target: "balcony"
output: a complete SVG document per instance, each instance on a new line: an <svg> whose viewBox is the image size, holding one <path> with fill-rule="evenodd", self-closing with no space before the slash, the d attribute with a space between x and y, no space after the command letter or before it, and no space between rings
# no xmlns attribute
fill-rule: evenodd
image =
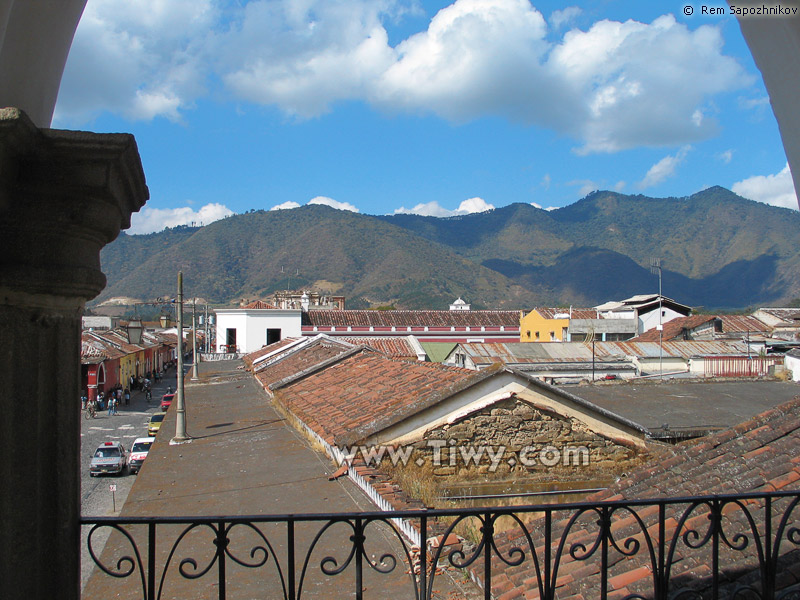
<svg viewBox="0 0 800 600"><path fill-rule="evenodd" d="M98 568L87 586L85 597L100 597L112 591L125 598L284 598L381 597L422 599L463 597L442 593L448 589L446 579L466 582L469 577L477 586L473 597L496 598L692 598L800 598L800 491L763 494L721 495L621 502L557 504L515 507L331 514L184 518L82 518L81 523L88 532L88 549ZM104 532L110 534L102 552L94 547Z"/></svg>

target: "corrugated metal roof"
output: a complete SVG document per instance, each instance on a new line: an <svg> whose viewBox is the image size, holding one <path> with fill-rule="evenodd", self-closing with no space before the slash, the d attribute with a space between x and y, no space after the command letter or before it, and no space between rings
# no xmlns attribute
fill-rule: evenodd
<svg viewBox="0 0 800 600"><path fill-rule="evenodd" d="M510 364L543 363L548 362L584 362L592 360L593 352L591 343L577 342L546 342L542 343L472 343L460 345L474 362L480 364L499 362ZM693 356L747 354L746 344L739 342L697 341L674 341L663 343L663 357L688 359ZM642 358L657 358L662 355L659 342L594 342L594 359L601 361L619 361L632 356Z"/></svg>
<svg viewBox="0 0 800 600"><path fill-rule="evenodd" d="M755 333L767 333L771 328L755 317L744 315L718 315L722 323L722 331L725 333L744 333L748 332Z"/></svg>
<svg viewBox="0 0 800 600"><path fill-rule="evenodd" d="M593 319L598 318L598 311L593 308L581 308L559 307L537 307L533 309L546 319L562 318L583 319Z"/></svg>

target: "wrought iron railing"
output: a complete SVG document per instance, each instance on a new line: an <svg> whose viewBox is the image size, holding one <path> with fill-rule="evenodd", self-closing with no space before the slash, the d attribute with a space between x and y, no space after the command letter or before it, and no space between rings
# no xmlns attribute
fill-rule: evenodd
<svg viewBox="0 0 800 600"><path fill-rule="evenodd" d="M250 597L298 599L302 598L379 597L426 599L443 596L449 582L476 582L484 598L498 597L516 588L535 598L554 599L580 593L586 598L799 598L800 564L800 491L792 492L528 506L366 513L196 518L83 518L89 552L98 567L85 591L88 597L100 597L109 581L118 596L154 600L171 597L221 598ZM398 518L412 524L420 534L419 546L411 543L399 532ZM101 553L96 547L96 538L104 531L111 533Z"/></svg>

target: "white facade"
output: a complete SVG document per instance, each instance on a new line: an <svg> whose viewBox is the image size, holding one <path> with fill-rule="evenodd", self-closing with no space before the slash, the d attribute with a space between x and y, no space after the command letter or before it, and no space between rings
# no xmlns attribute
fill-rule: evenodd
<svg viewBox="0 0 800 600"><path fill-rule="evenodd" d="M216 335L216 352L228 352L247 353L255 351L268 344L289 337L301 337L301 319L302 311L298 309L255 309L239 308L237 309L219 309L215 312L217 316Z"/></svg>
<svg viewBox="0 0 800 600"><path fill-rule="evenodd" d="M658 306L646 313L638 315L638 333L640 334L653 329L657 329L659 323L662 325L673 319L686 316L682 313L677 312L665 305L661 307L662 314L661 321L659 321L659 313Z"/></svg>
<svg viewBox="0 0 800 600"><path fill-rule="evenodd" d="M792 380L796 382L800 382L800 355L797 354L795 350L791 352L786 354L785 357L785 363L786 369L791 372Z"/></svg>

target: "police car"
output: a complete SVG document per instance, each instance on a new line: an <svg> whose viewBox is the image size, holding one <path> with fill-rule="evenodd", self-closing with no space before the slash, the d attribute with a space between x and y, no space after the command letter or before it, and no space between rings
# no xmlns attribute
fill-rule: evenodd
<svg viewBox="0 0 800 600"><path fill-rule="evenodd" d="M90 466L90 476L94 476L105 473L112 473L119 474L123 473L127 463L127 454L123 445L119 442L107 441L100 445L96 450L92 458Z"/></svg>
<svg viewBox="0 0 800 600"><path fill-rule="evenodd" d="M141 466L148 454L150 448L155 439L154 437L136 438L131 448L128 461L128 468L130 473L135 474L140 470Z"/></svg>

